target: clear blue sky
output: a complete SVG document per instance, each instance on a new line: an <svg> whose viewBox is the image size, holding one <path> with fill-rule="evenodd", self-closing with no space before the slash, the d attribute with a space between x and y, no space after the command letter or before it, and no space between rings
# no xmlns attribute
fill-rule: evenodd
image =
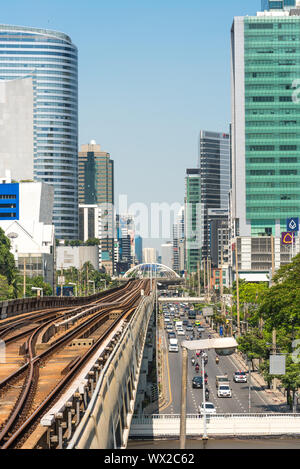
<svg viewBox="0 0 300 469"><path fill-rule="evenodd" d="M230 120L230 30L233 17L248 14L253 16L260 7L260 0L61 0L10 0L1 7L1 23L48 28L68 33L79 49L79 145L95 139L115 160L115 194L128 194L129 202L183 202L185 169L197 166L198 138L200 129L227 131Z"/></svg>

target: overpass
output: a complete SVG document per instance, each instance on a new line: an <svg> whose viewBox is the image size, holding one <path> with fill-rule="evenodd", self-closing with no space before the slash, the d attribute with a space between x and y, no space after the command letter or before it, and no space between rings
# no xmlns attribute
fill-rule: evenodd
<svg viewBox="0 0 300 469"><path fill-rule="evenodd" d="M159 303L198 303L205 302L205 298L204 296L196 297L165 297L160 296L158 299Z"/></svg>
<svg viewBox="0 0 300 469"><path fill-rule="evenodd" d="M223 414L207 415L207 435L210 437L236 437L275 436L280 436L285 435L296 436L300 436L300 413L291 414L258 413L256 414ZM180 415L172 415L133 416L130 432L130 438L141 439L179 438L180 434ZM204 418L196 414L188 414L186 421L186 437L201 437L204 433Z"/></svg>

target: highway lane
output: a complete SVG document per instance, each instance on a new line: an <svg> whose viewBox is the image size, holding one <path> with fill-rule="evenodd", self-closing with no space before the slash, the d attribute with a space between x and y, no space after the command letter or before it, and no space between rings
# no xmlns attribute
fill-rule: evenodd
<svg viewBox="0 0 300 469"><path fill-rule="evenodd" d="M207 351L208 357L208 362L205 368L208 375L208 386L210 393L209 401L213 402L218 413L250 413L283 412L280 406L271 403L265 391L252 381L250 407L249 404L249 383L235 383L233 380L233 373L239 369L232 356L226 357L221 357L218 366L215 361L216 354L213 350ZM162 413L169 414L180 414L181 390L181 372L182 358L181 341L186 340L185 336L177 336L179 345L179 352L168 353L168 379L170 387L170 392L171 400L170 404L162 410ZM202 389L192 389L192 378L197 375L191 361L192 356L195 356L194 352L188 351L188 372L187 395L187 413L197 413L197 408L202 402ZM232 394L232 398L218 398L215 382L215 376L224 374L228 374ZM169 343L166 331L165 334L165 341L167 349ZM202 338L207 338L209 333L207 328L206 332L202 334ZM202 363L199 359L199 365Z"/></svg>

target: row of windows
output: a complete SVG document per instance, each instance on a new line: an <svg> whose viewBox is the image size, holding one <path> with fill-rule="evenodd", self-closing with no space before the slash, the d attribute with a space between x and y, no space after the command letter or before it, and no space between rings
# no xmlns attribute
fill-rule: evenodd
<svg viewBox="0 0 300 469"><path fill-rule="evenodd" d="M251 97L246 97L246 102L275 102L278 100L273 96L255 96ZM279 96L278 99L279 102L291 102L292 100L292 96Z"/></svg>
<svg viewBox="0 0 300 469"><path fill-rule="evenodd" d="M257 182L250 182L252 183L247 182L246 187L247 185L247 189L260 188L266 189L267 188L290 188L288 189L294 188L298 188L299 186L299 181L295 182L291 181L283 182L275 182L265 181L259 182L255 181Z"/></svg>
<svg viewBox="0 0 300 469"><path fill-rule="evenodd" d="M10 212L6 213L4 212L0 212L0 218L15 218L16 216L16 212Z"/></svg>
<svg viewBox="0 0 300 469"><path fill-rule="evenodd" d="M268 170L250 170L248 173L248 174L256 176L271 176L276 174L285 175L297 175L298 173L298 171L294 169L290 169L280 170L279 173L274 170L270 169L266 169Z"/></svg>
<svg viewBox="0 0 300 469"><path fill-rule="evenodd" d="M20 56L27 55L49 56L65 57L70 58L77 60L77 54L75 53L73 54L69 53L57 52L45 51L47 52L41 51L31 51L19 50L21 51L5 50L1 49L1 45L0 48L0 55L8 55L6 56L16 55Z"/></svg>
<svg viewBox="0 0 300 469"><path fill-rule="evenodd" d="M300 119L299 121L295 120L275 121L276 120L268 121L262 120L260 121L246 121L246 126L249 127L275 127L279 126L284 127L292 127L297 125L297 123L300 127Z"/></svg>
<svg viewBox="0 0 300 469"><path fill-rule="evenodd" d="M250 23L245 22L245 29L252 30L263 30L290 29L294 29L294 28L299 30L299 23L298 21L292 22L294 21L275 22L275 18L272 18L272 22L249 22Z"/></svg>
<svg viewBox="0 0 300 469"><path fill-rule="evenodd" d="M0 194L0 199L4 200L4 199L8 200L6 199L15 199L17 198L16 194Z"/></svg>
<svg viewBox="0 0 300 469"><path fill-rule="evenodd" d="M294 139L299 138L300 135L296 133L290 133L292 132L288 133L247 133L246 135L248 139L262 139L260 138L267 139L286 139Z"/></svg>
<svg viewBox="0 0 300 469"><path fill-rule="evenodd" d="M296 163L298 162L298 158L296 157L291 157L279 158L279 160L274 159L276 158L270 157L263 158L256 157L258 158L250 158L249 161L251 163L257 164L257 163L261 164L262 163L274 163L278 162L283 164L292 163Z"/></svg>
<svg viewBox="0 0 300 469"><path fill-rule="evenodd" d="M10 41L10 44L1 44L2 39L0 37L0 49L12 49L12 48L19 49L39 49L56 50L67 51L71 52L76 53L76 49L74 47L66 46L60 45L62 46L56 46L51 44L47 45L41 44L32 44L34 45L26 44L27 45L21 44L12 44ZM9 50L8 52L10 53L13 52Z"/></svg>
<svg viewBox="0 0 300 469"><path fill-rule="evenodd" d="M250 145L249 148L250 151L275 151L275 145ZM279 147L279 151L296 151L297 149L297 145L280 145Z"/></svg>

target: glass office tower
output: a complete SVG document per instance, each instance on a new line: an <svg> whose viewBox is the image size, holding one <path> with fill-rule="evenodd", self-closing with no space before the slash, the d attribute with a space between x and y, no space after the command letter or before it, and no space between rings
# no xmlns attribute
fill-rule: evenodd
<svg viewBox="0 0 300 469"><path fill-rule="evenodd" d="M201 189L200 170L198 169L186 169L185 188L185 205L184 209L185 231L185 246L186 268L188 274L197 272L197 268L201 261L201 231L200 227L201 223Z"/></svg>
<svg viewBox="0 0 300 469"><path fill-rule="evenodd" d="M300 10L296 16L293 9L293 14L267 16L263 14L255 17L237 17L234 22L232 32L232 56L233 122L233 215L236 225L236 236L280 235L281 231L286 231L286 218L300 216L300 101L293 98L295 91L294 86L300 75Z"/></svg>
<svg viewBox="0 0 300 469"><path fill-rule="evenodd" d="M287 9L295 7L296 4L296 0L262 0L262 11L268 10L272 11L273 10L278 10Z"/></svg>
<svg viewBox="0 0 300 469"><path fill-rule="evenodd" d="M217 211L221 219L227 216L228 208L228 197L230 189L231 176L230 171L230 135L227 133L211 132L202 130L200 133L199 158L199 162L201 186L201 202L202 206L201 221L202 259L211 258L211 246L214 242L210 228L210 210L215 210L215 218Z"/></svg>
<svg viewBox="0 0 300 469"><path fill-rule="evenodd" d="M35 28L0 25L0 79L7 80L30 76L33 78L34 96L34 179L54 186L54 198L53 221L57 238L68 239L78 239L78 172L77 168L78 156L78 68L77 49L68 36L59 32Z"/></svg>

